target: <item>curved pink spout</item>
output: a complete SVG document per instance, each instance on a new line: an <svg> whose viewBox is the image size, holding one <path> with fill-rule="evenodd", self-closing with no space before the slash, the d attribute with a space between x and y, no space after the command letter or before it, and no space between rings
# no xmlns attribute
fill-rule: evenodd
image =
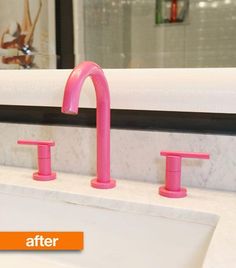
<svg viewBox="0 0 236 268"><path fill-rule="evenodd" d="M112 188L116 186L116 182L110 178L110 97L108 84L103 72L101 68L96 63L92 62L84 62L74 68L67 81L65 89L63 103L61 112L69 114L78 114L78 108L80 93L84 82L87 77L91 77L95 88L96 94L96 100L97 108L96 113L97 135L97 178L91 181L91 185L96 188L105 189Z"/></svg>

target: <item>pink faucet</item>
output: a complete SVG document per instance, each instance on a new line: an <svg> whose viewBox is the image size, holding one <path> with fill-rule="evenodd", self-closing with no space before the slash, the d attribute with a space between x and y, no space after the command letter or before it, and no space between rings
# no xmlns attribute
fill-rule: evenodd
<svg viewBox="0 0 236 268"><path fill-rule="evenodd" d="M96 63L92 62L84 62L74 68L67 81L65 89L63 103L61 112L69 114L78 114L78 106L81 89L86 78L91 77L96 93L96 98L97 108L96 113L97 135L97 177L91 181L91 186L95 188L103 189L107 189L115 187L116 181L110 178L110 100L109 89L107 81L101 68Z"/></svg>

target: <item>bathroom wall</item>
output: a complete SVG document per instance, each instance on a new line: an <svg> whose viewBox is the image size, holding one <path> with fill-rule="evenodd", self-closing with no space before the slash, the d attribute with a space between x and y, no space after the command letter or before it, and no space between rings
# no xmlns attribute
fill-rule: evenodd
<svg viewBox="0 0 236 268"><path fill-rule="evenodd" d="M190 0L189 13L187 19L184 23L172 23L155 25L155 0L122 0L112 1L106 0L102 1L96 0L92 1L83 1L84 5L84 9L78 9L77 15L78 19L75 19L75 36L80 35L79 27L83 27L84 33L84 58L88 60L92 59L99 63L104 68L127 68L176 67L228 67L235 66L236 62L236 0ZM79 25L78 24L80 16L84 11L84 23ZM166 1L167 5L170 5L170 1Z"/></svg>
<svg viewBox="0 0 236 268"><path fill-rule="evenodd" d="M83 47L84 54L84 58L88 60L92 60L107 68L121 68L127 66L129 60L130 40L130 10L131 6L126 4L124 5L119 1L112 1L108 0L102 1L98 0L88 1L81 1L83 5L77 0L74 0L74 6L78 12L74 14L76 18L74 19L76 29L75 30L75 37L80 34L80 29L82 26L84 33L83 39L84 45L79 42L75 43L77 53L79 53L77 46ZM84 17L83 25L79 25L80 16Z"/></svg>
<svg viewBox="0 0 236 268"><path fill-rule="evenodd" d="M121 130L111 129L111 173L113 178L143 181L155 183L163 181L165 170L165 159L159 155L161 150L177 150L193 152L206 152L210 153L211 160L205 160L183 159L182 164L182 173L183 185L206 188L236 191L236 178L235 174L236 162L235 158L236 150L236 136L192 134L180 133L138 131ZM0 139L0 165L16 166L25 167L36 168L37 164L37 150L35 146L25 146L16 144L17 139L52 139L56 141L56 146L52 148L53 170L91 175L95 175L96 167L96 131L92 128L66 127L50 126L9 124L0 123L0 131L4 139Z"/></svg>
<svg viewBox="0 0 236 268"><path fill-rule="evenodd" d="M164 24L156 26L154 18L155 0L147 1L131 1L132 5L131 47L131 66L134 67L225 67L235 66L236 60L236 29L235 25L236 21L236 1L232 0L190 0L189 14L186 22L177 24Z"/></svg>

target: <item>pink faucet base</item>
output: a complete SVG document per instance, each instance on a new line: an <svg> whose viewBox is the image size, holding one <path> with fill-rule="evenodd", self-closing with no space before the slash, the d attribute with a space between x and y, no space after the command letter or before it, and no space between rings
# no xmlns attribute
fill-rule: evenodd
<svg viewBox="0 0 236 268"><path fill-rule="evenodd" d="M180 188L180 190L178 191L171 191L167 190L165 186L161 186L160 188L159 186L159 194L162 196L170 198L182 198L187 196L187 189L185 188Z"/></svg>
<svg viewBox="0 0 236 268"><path fill-rule="evenodd" d="M115 187L116 185L116 181L112 179L109 180L109 182L99 182L97 178L96 178L92 180L91 181L91 186L98 189L110 189Z"/></svg>
<svg viewBox="0 0 236 268"><path fill-rule="evenodd" d="M37 172L33 173L33 179L39 181L48 181L56 179L56 174L57 173L53 172L49 175L42 175Z"/></svg>

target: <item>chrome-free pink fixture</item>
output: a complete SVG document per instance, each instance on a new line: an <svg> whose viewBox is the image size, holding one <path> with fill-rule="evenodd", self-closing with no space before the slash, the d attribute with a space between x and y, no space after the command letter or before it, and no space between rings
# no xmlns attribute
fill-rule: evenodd
<svg viewBox="0 0 236 268"><path fill-rule="evenodd" d="M37 145L38 149L38 171L34 173L33 174L33 179L40 181L47 181L51 180L56 179L56 173L51 171L51 146L55 146L55 142L53 141L42 141L22 140L18 140L17 142L18 144L31 145Z"/></svg>
<svg viewBox="0 0 236 268"><path fill-rule="evenodd" d="M91 77L93 84L95 88L96 96L96 107L97 105L96 113L97 135L97 177L91 181L91 186L101 189L107 189L115 187L116 181L110 178L110 97L108 84L104 74L101 68L96 63L92 62L84 62L74 68L67 81L65 88L63 103L61 111L67 114L74 114L74 115L78 113L78 108L80 93L84 82L87 77Z"/></svg>
<svg viewBox="0 0 236 268"><path fill-rule="evenodd" d="M209 154L203 153L197 153L177 152L165 151L161 151L160 155L162 156L166 156L166 170L165 181L165 185L160 187L159 190L159 194L166 197L173 198L178 198L185 197L187 194L187 189L185 188L181 188L181 159L184 158L192 158L205 159L209 159Z"/></svg>

